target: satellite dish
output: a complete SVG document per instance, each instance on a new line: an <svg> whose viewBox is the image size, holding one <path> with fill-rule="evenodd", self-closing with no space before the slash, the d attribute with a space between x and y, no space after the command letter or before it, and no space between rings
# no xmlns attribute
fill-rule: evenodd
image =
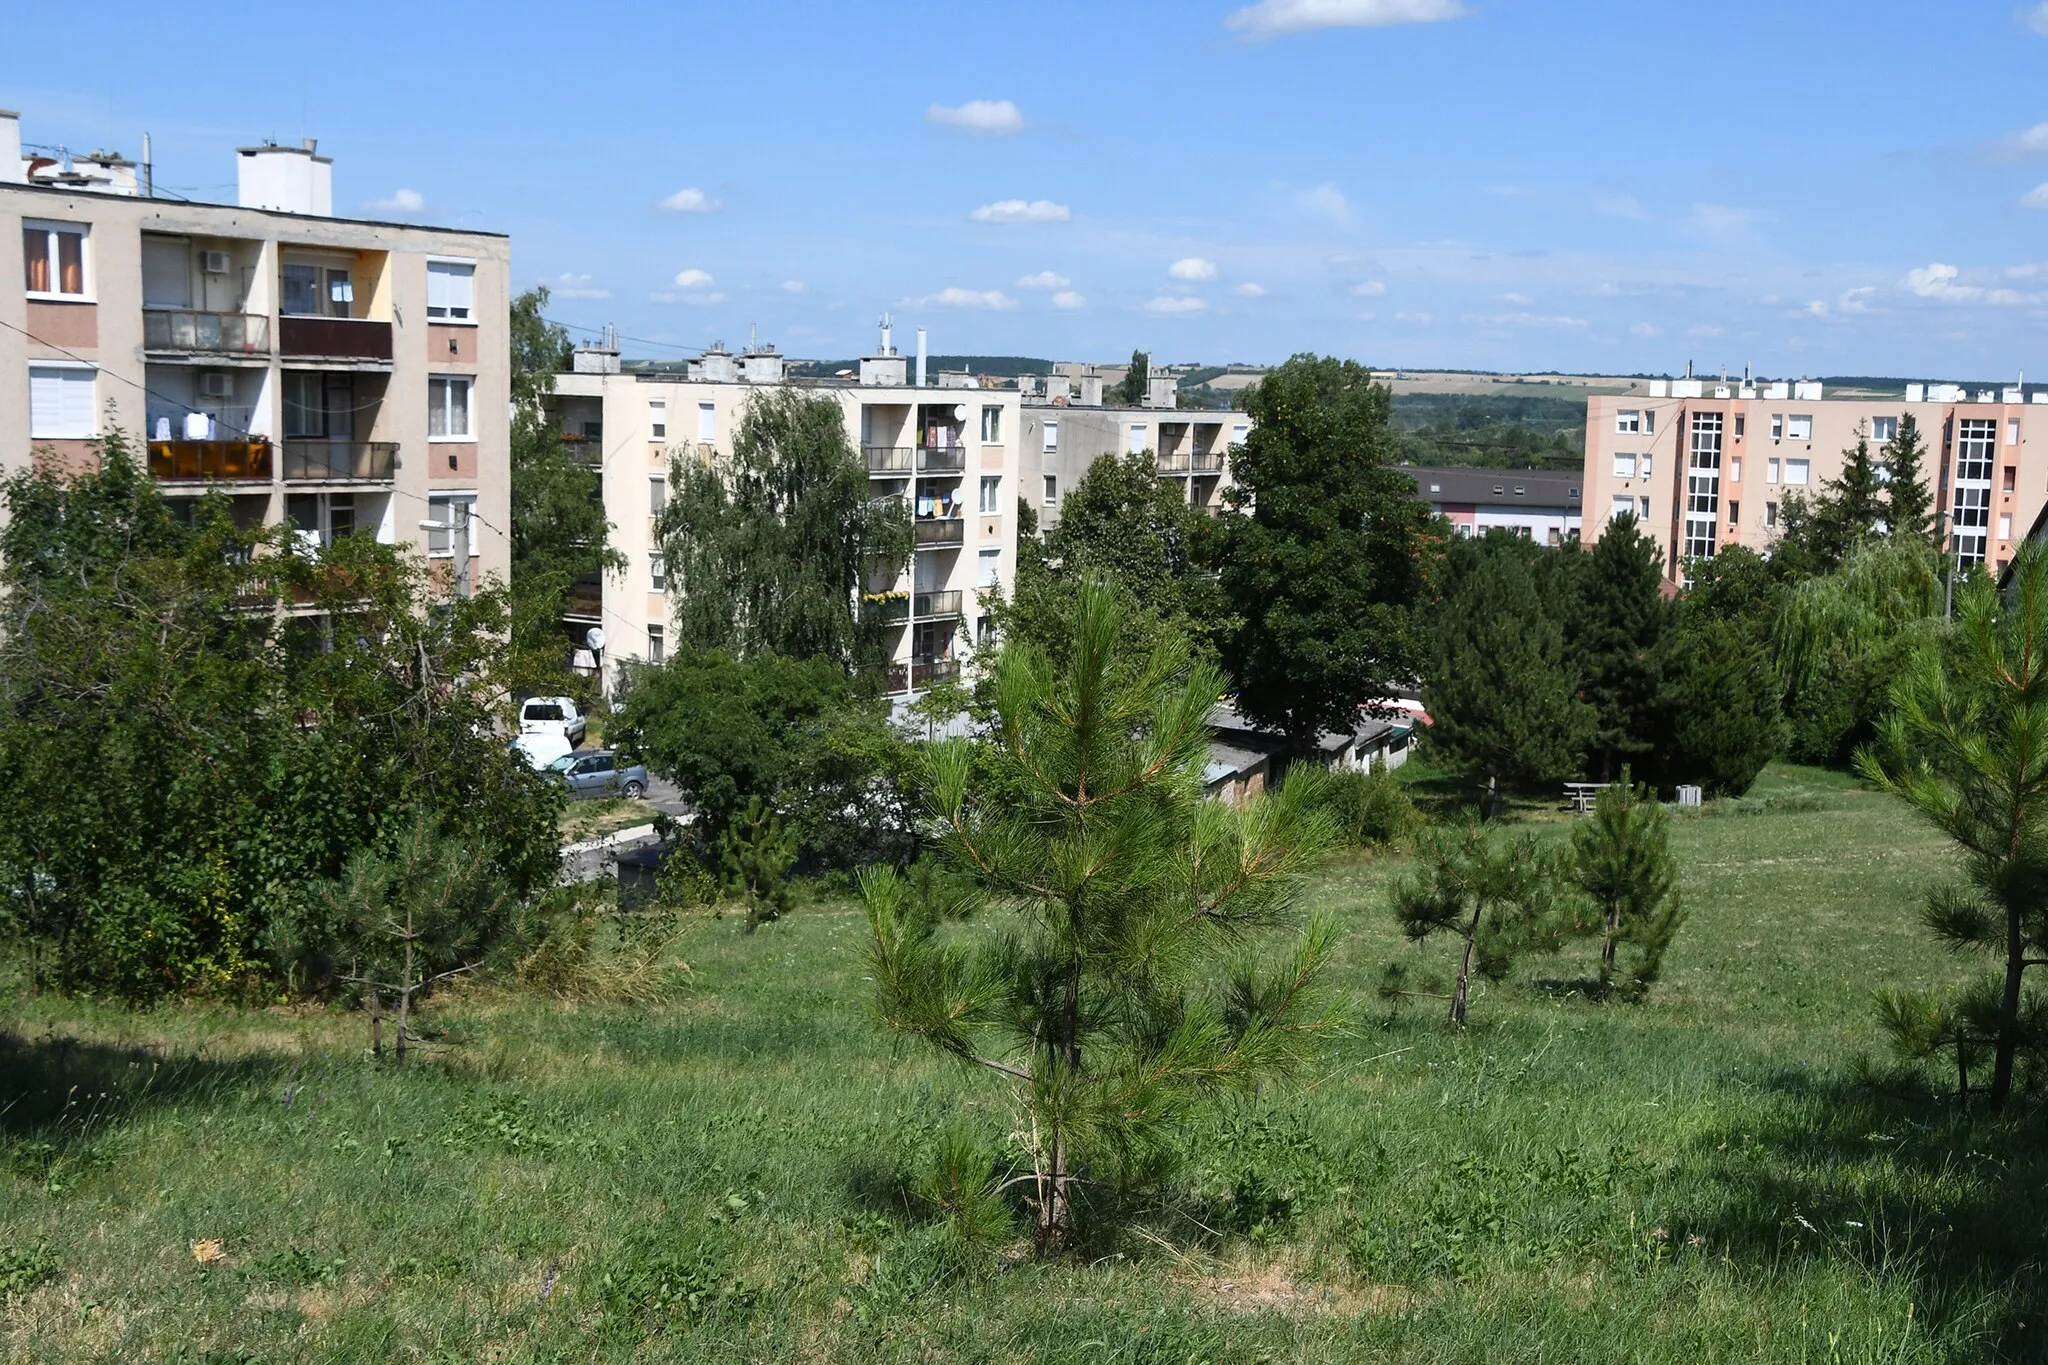
<svg viewBox="0 0 2048 1365"><path fill-rule="evenodd" d="M586 633L585 637L588 648L594 652L605 649L606 637L602 627L593 626Z"/></svg>
<svg viewBox="0 0 2048 1365"><path fill-rule="evenodd" d="M968 418L968 407L963 404L955 407L954 412L954 416L956 420L963 422Z"/></svg>

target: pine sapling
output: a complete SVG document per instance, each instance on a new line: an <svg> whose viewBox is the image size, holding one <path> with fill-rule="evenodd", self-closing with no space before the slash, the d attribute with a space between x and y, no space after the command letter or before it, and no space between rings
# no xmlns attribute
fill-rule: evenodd
<svg viewBox="0 0 2048 1365"><path fill-rule="evenodd" d="M1677 891L1675 864L1669 849L1668 817L1650 789L1633 783L1629 768L1623 767L1620 781L1600 792L1590 816L1573 830L1570 879L1599 908L1602 939L1601 983L1611 987L1616 976L1618 951L1623 942L1634 946L1633 958L1622 979L1625 992L1641 995L1660 975L1662 958L1684 917Z"/></svg>
<svg viewBox="0 0 2048 1365"><path fill-rule="evenodd" d="M1463 948L1449 1006L1449 1021L1460 1026L1466 1022L1471 973L1476 970L1491 981L1503 980L1517 957L1530 952L1555 952L1582 925L1569 899L1556 896L1554 888L1565 881L1564 861L1557 850L1539 845L1531 835L1496 843L1478 823L1428 836L1421 851L1420 868L1394 887L1394 911L1408 937L1418 942L1443 932L1460 939Z"/></svg>
<svg viewBox="0 0 2048 1365"><path fill-rule="evenodd" d="M762 922L777 920L792 910L795 902L788 874L796 858L795 833L784 827L772 808L756 796L732 820L718 842L722 891L742 904L745 911L745 933L752 934Z"/></svg>

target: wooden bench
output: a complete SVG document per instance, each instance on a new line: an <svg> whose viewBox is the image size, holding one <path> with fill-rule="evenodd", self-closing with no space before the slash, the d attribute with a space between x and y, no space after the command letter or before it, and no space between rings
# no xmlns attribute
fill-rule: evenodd
<svg viewBox="0 0 2048 1365"><path fill-rule="evenodd" d="M1588 813L1599 792L1609 787L1611 783L1573 782L1564 782L1566 800L1571 804L1576 813L1583 814Z"/></svg>

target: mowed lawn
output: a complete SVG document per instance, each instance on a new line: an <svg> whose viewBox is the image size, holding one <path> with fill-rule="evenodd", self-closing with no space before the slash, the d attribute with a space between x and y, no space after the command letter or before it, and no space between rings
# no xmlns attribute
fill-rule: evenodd
<svg viewBox="0 0 2048 1365"><path fill-rule="evenodd" d="M1737 810L1677 822L1675 838L1691 915L1655 994L1639 1007L1585 997L1596 944L1528 962L1474 999L1469 1030L1447 1031L1437 999L1381 1000L1381 968L1405 961L1411 988L1449 973L1453 944L1406 945L1384 903L1400 859L1344 861L1318 876L1313 895L1346 925L1335 977L1351 1006L1317 1074L1215 1115L1176 1191L1086 1258L1044 1265L1011 1254L977 1277L951 1277L900 1190L941 1125L966 1115L1000 1138L1015 1121L1000 1087L879 1033L866 1016L857 909L813 904L747 938L730 919L700 925L682 945L693 973L672 1003L653 1008L559 1004L486 987L433 1003L426 1022L445 1034L404 1070L365 1057L366 1022L341 1009L257 1012L180 1004L142 1013L58 999L9 998L0 1047L0 1283L49 1277L7 1300L0 1353L10 1360L264 1360L1715 1361L2025 1360L2048 1348L2048 1175L2042 1111L2030 1100L2005 1124L1957 1114L1935 1071L1910 1084L1888 1062L1870 999L1878 986L1953 981L1969 970L1917 929L1918 904L1948 868L1942 844L1895 804L1837 775L1778 767ZM203 1264L191 1247L217 1238L220 1258Z"/></svg>

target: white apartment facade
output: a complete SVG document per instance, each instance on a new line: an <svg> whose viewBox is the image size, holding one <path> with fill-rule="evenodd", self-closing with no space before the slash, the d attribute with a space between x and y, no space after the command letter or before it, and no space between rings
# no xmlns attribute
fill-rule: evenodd
<svg viewBox="0 0 2048 1365"><path fill-rule="evenodd" d="M1583 506L1599 524L1631 511L1665 552L1666 578L1682 582L1685 562L1736 544L1767 553L1781 533L1785 500L1796 495L1812 501L1841 472L1845 453L1865 439L1875 459L1909 415L1918 427L1926 453L1922 465L1947 550L1963 565L1986 563L2001 569L2048 502L2048 390L2029 391L2020 385L1971 389L1951 384L1908 384L1897 398L1828 397L1817 381L1759 383L1684 379L1651 381L1646 395L1596 396L1588 404Z"/></svg>
<svg viewBox="0 0 2048 1365"><path fill-rule="evenodd" d="M1024 496L1031 501L1044 532L1056 525L1065 496L1099 457L1152 453L1159 477L1173 485L1190 504L1213 515L1222 510L1222 494L1230 487L1229 450L1248 436L1252 419L1243 412L1177 408L1173 379L1154 376L1144 405L1130 406L1102 403L1103 378L1085 370L1078 378L1057 373L1034 382L1024 398L1023 421Z"/></svg>
<svg viewBox="0 0 2048 1365"><path fill-rule="evenodd" d="M334 218L330 162L312 145L239 149L237 204L204 204L150 196L148 175L114 153L70 160L21 153L17 116L0 110L0 286L0 471L42 462L85 468L97 457L96 439L110 422L129 435L164 493L178 502L218 489L245 526L290 521L309 546L356 533L419 549L451 586L509 574L509 240L497 234Z"/></svg>

